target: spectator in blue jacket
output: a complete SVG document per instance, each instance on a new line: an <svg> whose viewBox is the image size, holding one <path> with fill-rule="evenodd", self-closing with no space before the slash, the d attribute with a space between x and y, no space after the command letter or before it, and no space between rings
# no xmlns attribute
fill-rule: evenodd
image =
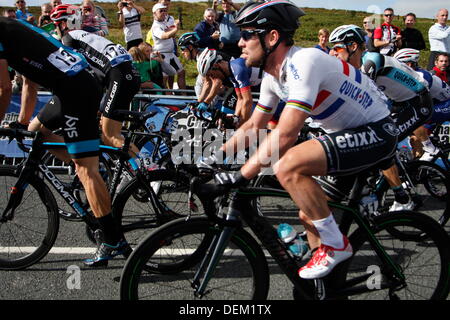
<svg viewBox="0 0 450 320"><path fill-rule="evenodd" d="M220 41L219 39L220 35L219 26L216 20L216 14L215 10L211 8L207 8L204 13L204 20L199 23L195 26L194 31L199 35L200 39L198 43L199 48L220 49Z"/></svg>
<svg viewBox="0 0 450 320"><path fill-rule="evenodd" d="M26 4L25 0L16 0L16 2L15 2L17 10L16 11L16 18L19 20L24 20L30 23L34 24L35 22L35 18L26 8Z"/></svg>

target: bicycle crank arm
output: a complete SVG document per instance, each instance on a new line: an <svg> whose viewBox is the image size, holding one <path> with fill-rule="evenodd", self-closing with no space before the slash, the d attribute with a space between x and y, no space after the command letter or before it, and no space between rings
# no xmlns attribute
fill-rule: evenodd
<svg viewBox="0 0 450 320"><path fill-rule="evenodd" d="M19 205L23 199L24 189L22 189L15 187L11 187L10 195L11 193L11 195L7 205L2 214L2 217L0 218L0 222L4 222L12 220L14 217L15 210Z"/></svg>

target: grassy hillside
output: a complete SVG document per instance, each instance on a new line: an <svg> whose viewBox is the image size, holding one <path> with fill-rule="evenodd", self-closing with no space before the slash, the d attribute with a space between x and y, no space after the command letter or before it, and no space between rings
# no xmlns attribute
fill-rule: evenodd
<svg viewBox="0 0 450 320"><path fill-rule="evenodd" d="M337 26L345 24L356 24L362 26L363 18L369 14L363 12L344 10L333 10L309 8L303 8L307 15L302 18L300 27L295 36L296 44L305 47L309 47L315 45L317 41L317 33L319 29L326 28L331 31ZM177 35L193 30L196 24L202 20L204 9L211 6L211 2L190 3L179 1L172 1L169 13L177 19L181 17L182 23L182 29ZM122 31L119 27L116 13L118 9L117 8L116 2L106 3L99 3L106 12L110 22L110 34L108 37L111 41L124 44L124 40ZM137 1L138 4L144 7L147 11L142 18L142 26L145 37L152 24L153 19L151 9L155 2L153 1ZM419 19L416 26L422 33L428 46L428 30L434 22L430 19ZM196 74L195 66L193 62L182 61L186 67L187 71L187 81L189 85L193 85ZM424 50L421 56L420 65L426 67L430 51ZM402 17L396 17L392 23L403 28L403 21ZM29 7L30 11L38 17L40 13L40 7Z"/></svg>

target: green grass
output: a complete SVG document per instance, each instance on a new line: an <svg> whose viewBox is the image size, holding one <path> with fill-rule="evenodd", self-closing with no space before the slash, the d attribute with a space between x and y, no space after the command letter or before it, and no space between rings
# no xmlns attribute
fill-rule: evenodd
<svg viewBox="0 0 450 320"><path fill-rule="evenodd" d="M317 34L319 29L326 28L331 31L338 26L345 24L355 24L361 26L364 17L370 15L364 12L348 10L331 10L316 8L303 8L306 14L301 20L301 26L295 35L296 45L307 47L314 46L317 42ZM175 19L182 18L182 30L178 31L178 36L185 32L192 31L196 24L202 20L204 9L211 6L209 2L190 3L179 1L172 1L171 7L169 12ZM125 44L122 29L119 27L116 13L117 9L116 2L106 3L99 3L106 12L110 21L109 29L110 33L107 38L116 43ZM137 1L138 4L144 7L147 11L143 16L141 21L142 25L144 38L149 30L153 21L151 9L155 2L153 1ZM187 71L187 85L194 85L196 74L195 63L192 61L185 61L180 57ZM426 44L428 45L428 30L434 22L430 19L419 18L415 27L421 31L425 39ZM421 67L426 67L429 56L429 50L423 50L421 54L420 63ZM403 28L403 22L402 17L395 17L393 24ZM40 13L40 7L30 7L29 10L38 17ZM6 7L0 7L1 10Z"/></svg>

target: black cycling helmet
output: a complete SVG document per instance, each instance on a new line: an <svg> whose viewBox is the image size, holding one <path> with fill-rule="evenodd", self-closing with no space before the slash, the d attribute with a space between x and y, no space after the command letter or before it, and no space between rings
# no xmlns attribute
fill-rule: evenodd
<svg viewBox="0 0 450 320"><path fill-rule="evenodd" d="M299 8L292 2L284 0L274 0L270 1L249 1L240 9L234 23L241 28L249 27L253 27L257 29L264 29L268 31L275 29L283 32L287 32L293 34L300 25L299 18L305 14L304 11Z"/></svg>
<svg viewBox="0 0 450 320"><path fill-rule="evenodd" d="M199 34L198 36L197 32L187 32L183 34L182 34L179 39L178 41L178 45L182 51L183 50L186 49L188 45L191 45L195 47L198 47L198 43L200 39Z"/></svg>
<svg viewBox="0 0 450 320"><path fill-rule="evenodd" d="M240 9L235 20L235 24L241 28L253 28L265 31L257 33L259 39L262 47L265 53L260 65L260 78L265 67L268 56L276 49L283 40L289 45L293 45L293 35L300 25L299 18L305 14L303 11L290 1L282 0L273 0L271 1L249 1ZM277 30L280 36L276 44L269 48L266 46L264 38L267 32L272 30Z"/></svg>

